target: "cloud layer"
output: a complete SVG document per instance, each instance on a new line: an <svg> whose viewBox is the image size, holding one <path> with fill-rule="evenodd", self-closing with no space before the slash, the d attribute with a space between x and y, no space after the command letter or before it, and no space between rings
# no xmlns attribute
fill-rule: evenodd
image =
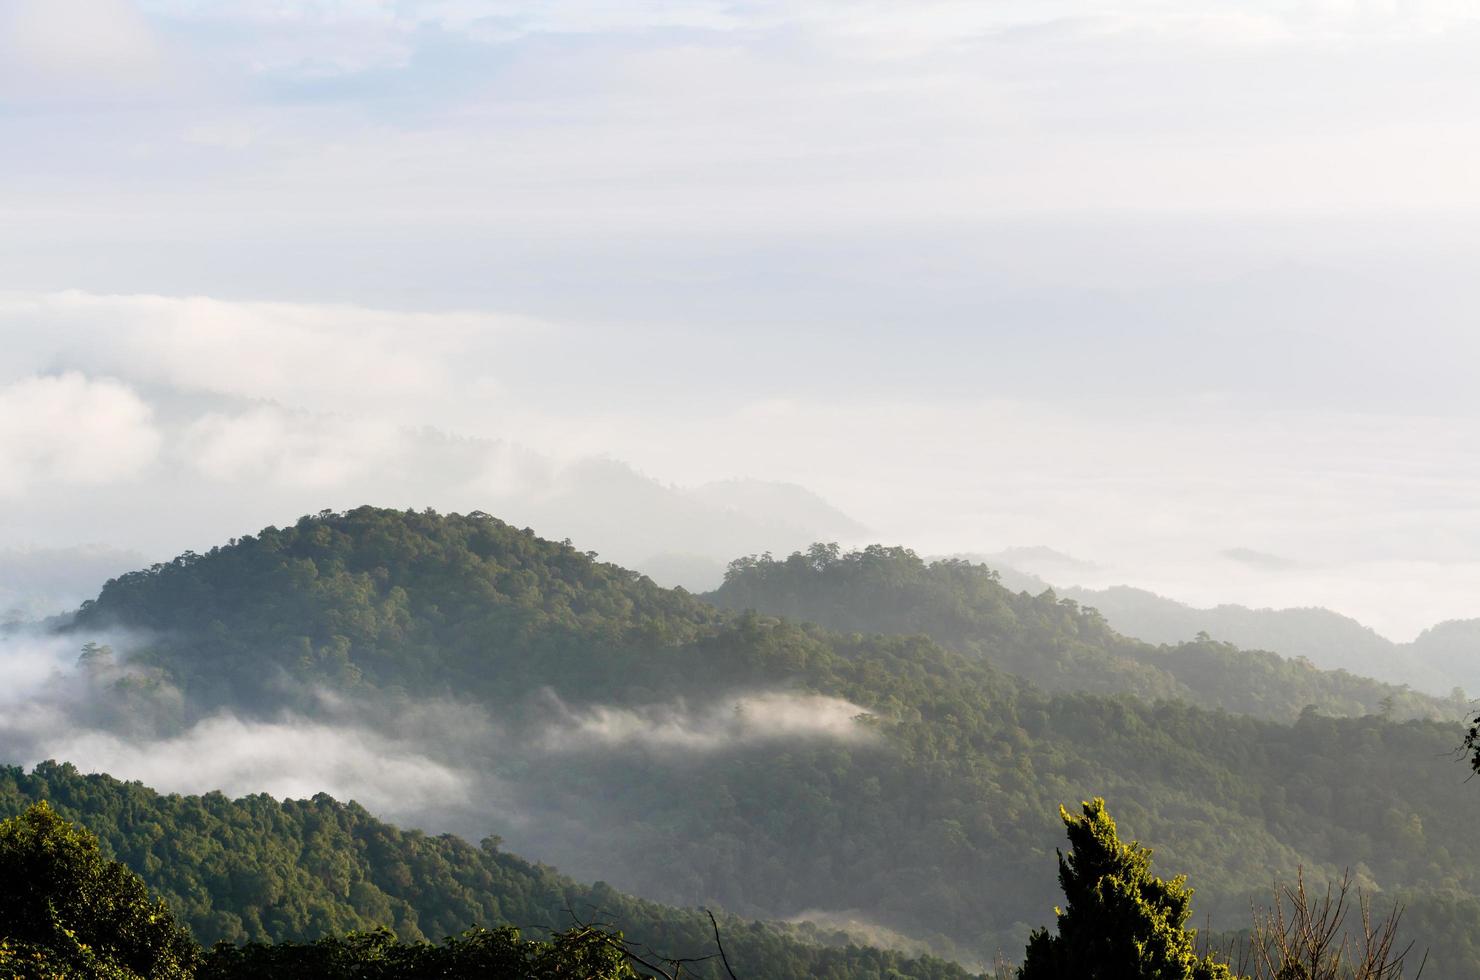
<svg viewBox="0 0 1480 980"><path fill-rule="evenodd" d="M134 383L269 401L299 409L406 419L410 413L420 425L448 421L449 411L478 412L478 396L488 397L499 350L511 333L539 329L529 318L467 313L407 313L343 305L220 301L200 296L104 295L73 291L0 295L0 327L18 340L0 359L0 369L15 371L60 363L89 376L125 377Z"/></svg>
<svg viewBox="0 0 1480 980"><path fill-rule="evenodd" d="M155 459L162 442L149 407L131 388L109 379L91 379L75 371L57 376L25 378L0 387L0 495L18 495L39 484L58 483L68 485L102 486L132 479Z"/></svg>
<svg viewBox="0 0 1480 980"><path fill-rule="evenodd" d="M1328 605L1401 640L1438 621L1474 616L1472 580L1480 566L1480 516L1472 505L1480 411L1443 372L1463 372L1469 344L1430 324L1393 352L1350 319L1321 316L1301 333L1248 338L1234 323L1185 337L1158 329L1083 338L1081 346L1101 345L1100 376L1178 366L1194 347L1224 353L1205 379L1223 389L1174 391L1145 375L1123 394L1084 395L1090 357L1069 358L1034 339L997 338L1007 364L1041 366L1044 391L942 396L884 386L797 389L799 397L768 397L765 373L737 401L717 383L700 391L709 363L689 365L671 387L644 347L602 353L606 380L560 387L571 327L491 314L408 314L325 305L73 293L11 294L0 301L0 333L14 339L0 354L0 493L9 503L0 531L9 548L111 544L159 560L327 507L378 505L485 511L697 589L715 585L724 562L743 553L792 550L815 540L900 542L932 554L1049 544L1099 566L1059 584L1136 584L1197 604ZM1304 357L1313 370L1345 357L1342 373L1264 395L1272 371ZM786 373L834 355L797 342L777 370ZM1361 380L1370 408L1319 389ZM1449 401L1400 410L1413 384ZM1277 565L1228 558L1262 552L1281 556ZM10 596L6 605L35 609L35 600ZM1435 361L1439 342L1455 355ZM1336 323L1351 330L1338 346Z"/></svg>
<svg viewBox="0 0 1480 980"><path fill-rule="evenodd" d="M458 830L476 838L492 832L536 833L549 802L541 788L572 759L680 761L734 751L828 741L858 744L877 737L860 707L836 698L777 691L740 692L701 703L675 702L634 707L567 703L549 689L500 718L478 705L442 700L359 701L322 691L312 713L282 711L253 718L223 710L202 717L173 687L128 660L142 638L126 635L86 637L11 626L0 632L0 758L26 766L51 758L147 785L162 792L252 794L305 799L321 792L359 802L380 816L435 830ZM550 814L577 833L581 822L570 814ZM95 644L85 656L78 651L88 638Z"/></svg>
<svg viewBox="0 0 1480 980"><path fill-rule="evenodd" d="M469 800L469 777L420 753L414 748L361 729L337 728L296 718L277 722L246 721L229 714L203 720L177 736L142 743L99 730L81 730L48 740L42 750L48 758L72 762L84 769L140 781L161 792L201 793L219 790L233 796L264 792L280 798L308 798L323 792L342 800L356 800L379 815L421 817L440 808L461 806Z"/></svg>
<svg viewBox="0 0 1480 980"><path fill-rule="evenodd" d="M600 489L679 516L657 551L723 552L794 546L785 534L701 532L694 489L739 475L809 487L884 537L939 552L1049 543L1187 600L1332 604L1401 637L1440 616L1469 616L1478 551L1469 450L1476 441L1475 334L1480 89L1471 84L1477 19L1469 6L1438 0L1406 4L1061 0L1032 4L759 3L243 0L13 0L0 15L0 97L19 108L0 121L0 484L0 544L112 543L163 556L323 507L375 503L488 508L634 563L648 525L621 508L602 525L573 484L594 485L585 457L610 454L679 491L643 490L605 470ZM1230 548L1278 553L1300 568L1228 570ZM407 435L423 426L504 447L456 452Z"/></svg>

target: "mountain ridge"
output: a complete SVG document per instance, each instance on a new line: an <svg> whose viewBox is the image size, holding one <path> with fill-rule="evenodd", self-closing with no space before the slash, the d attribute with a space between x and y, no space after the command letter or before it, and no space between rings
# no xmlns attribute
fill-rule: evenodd
<svg viewBox="0 0 1480 980"><path fill-rule="evenodd" d="M1118 630L1153 643L1180 643L1202 632L1245 648L1268 650L1290 657L1303 657L1325 669L1343 669L1394 684L1408 684L1435 696L1451 694L1455 688L1480 691L1480 674L1475 666L1475 654L1480 652L1480 618L1447 620L1427 628L1410 642L1394 641L1354 618L1324 607L1252 607L1229 603L1202 608L1137 587L1122 585L1093 589L1079 586L1055 587L1040 575L1020 570L982 555L983 561L1001 574L1004 585L1035 593L1049 589L1099 611Z"/></svg>
<svg viewBox="0 0 1480 980"><path fill-rule="evenodd" d="M995 570L959 558L927 562L907 548L875 546L845 553L836 545L816 544L785 559L752 556L732 562L724 584L705 598L726 609L748 608L810 621L838 630L904 634L921 633L954 650L983 658L1048 690L1126 691L1150 698L1179 698L1202 706L1293 720L1308 705L1339 714L1394 711L1400 716L1465 718L1469 706L1462 698L1438 699L1341 671L1315 671L1309 663L1261 650L1244 650L1203 636L1157 647L1116 630L1101 609L1046 588L1035 593L1010 589Z"/></svg>
<svg viewBox="0 0 1480 980"><path fill-rule="evenodd" d="M114 581L78 618L67 641L104 640L109 622L126 622L143 638L122 662L175 690L188 711L323 711L323 692L363 705L364 725L467 777L473 800L519 852L656 901L716 905L745 916L785 918L805 910L850 911L912 937L940 936L983 961L1020 945L1055 904L1052 874L1058 805L1100 795L1175 868L1188 872L1206 913L1236 925L1277 874L1325 880L1351 865L1367 887L1431 904L1433 929L1480 893L1480 855L1465 817L1469 792L1451 755L1463 732L1456 721L1401 721L1380 711L1332 718L1310 709L1279 721L1128 693L1117 678L1159 677L1146 662L1118 674L1081 642L1112 631L1099 619L1055 597L1014 598L977 568L945 565L946 580L1001 600L1018 639L980 651L1101 670L1103 691L1045 690L971 651L953 651L919 633L841 632L763 612L727 611L489 517L365 508L317 515ZM772 692L790 720L778 736L733 707L756 692ZM1433 972L1442 980L1470 976L1464 945L1451 935ZM1227 649L1189 650L1190 664L1219 664ZM967 626L982 617L970 604L945 604ZM843 713L832 722L804 699L824 698ZM862 590L861 607L892 613L911 604L881 605ZM421 716L448 723L429 732L415 728Z"/></svg>

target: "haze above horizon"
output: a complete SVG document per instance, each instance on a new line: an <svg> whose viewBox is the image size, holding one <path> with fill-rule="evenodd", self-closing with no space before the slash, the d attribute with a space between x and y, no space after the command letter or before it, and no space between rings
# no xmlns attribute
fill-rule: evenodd
<svg viewBox="0 0 1480 980"><path fill-rule="evenodd" d="M0 550L84 547L77 574L93 574L100 546L158 560L323 508L368 504L486 510L633 564L658 556L715 560L819 537L904 544L928 554L1046 545L1095 563L1076 584L1134 584L1197 604L1327 605L1402 641L1437 621L1480 615L1480 390L1473 384L1480 249L1480 101L1472 53L1480 22L1464 5L1125 3L647 3L346 0L11 0L0 16ZM687 521L666 540L654 530L663 519Z"/></svg>

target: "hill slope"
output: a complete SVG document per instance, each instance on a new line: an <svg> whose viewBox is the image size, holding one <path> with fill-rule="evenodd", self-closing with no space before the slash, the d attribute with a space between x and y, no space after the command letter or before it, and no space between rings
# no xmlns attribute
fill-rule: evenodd
<svg viewBox="0 0 1480 980"><path fill-rule="evenodd" d="M260 713L321 710L326 692L367 705L377 732L412 739L426 758L458 766L477 782L486 829L506 836L519 852L557 861L571 873L674 904L716 903L742 914L778 917L826 913L925 937L939 934L982 955L1017 948L1057 901L1053 878L1057 804L1103 794L1135 834L1155 843L1165 867L1190 872L1202 912L1229 926L1246 923L1249 898L1302 865L1316 878L1352 865L1370 888L1466 901L1480 893L1480 849L1467 816L1474 797L1451 753L1461 737L1458 723L1300 713L1291 723L1112 693L1128 687L1156 697L1156 684L1219 690L1156 649L1119 638L1079 608L1047 598L1012 599L971 568L944 568L949 579L1000 601L1012 651L1027 667L1099 676L1102 693L1052 692L1004 673L976 651L953 652L923 636L847 635L754 613L728 613L482 515L447 516L368 510L323 515L111 583L81 615L72 635L79 643L120 622L150 636L132 656L181 694L184 719L223 708ZM445 729L429 740L402 724L420 698L471 710L489 720L465 739ZM1471 977L1480 967L1458 946L1438 954L1429 977ZM910 593L882 592L867 604L878 613L908 614ZM946 609L974 630L984 612L966 602ZM1213 644L1205 660L1239 666L1234 652ZM1292 704L1274 683L1257 693L1269 704ZM1105 656L1128 643L1124 665Z"/></svg>
<svg viewBox="0 0 1480 980"><path fill-rule="evenodd" d="M213 793L202 797L161 796L140 785L97 775L85 776L69 765L44 764L29 773L15 767L0 767L0 820L44 798L63 816L81 823L100 837L108 854L130 866L187 923L200 942L308 940L327 933L391 926L402 939L444 938L475 924L512 924L537 931L569 928L572 913L617 923L633 941L684 955L711 949L708 920L695 910L684 911L630 898L601 883L590 887L502 852L491 839L476 847L450 836L432 837L384 824L353 803L343 804L325 796L281 802L261 795L235 800ZM856 946L828 947L798 939L799 931L732 919L724 921L728 954L748 977L789 978L804 975L865 978L886 975L963 980L967 972L949 963ZM698 977L721 974L700 963Z"/></svg>
<svg viewBox="0 0 1480 980"><path fill-rule="evenodd" d="M549 676L604 677L626 650L662 648L695 639L721 618L717 611L680 590L664 590L640 575L477 513L466 516L361 509L345 514L304 518L291 528L269 528L202 555L192 554L111 580L75 618L78 631L103 627L148 630L155 638L136 660L165 668L196 704L278 704L320 683L351 690L399 688L424 694L452 692L495 700L544 682Z"/></svg>
<svg viewBox="0 0 1480 980"><path fill-rule="evenodd" d="M1118 633L1098 611L1058 597L1050 590L1037 595L1010 591L988 567L959 560L924 561L908 549L874 546L844 555L836 546L817 545L784 559L747 557L732 563L723 586L706 597L725 609L748 609L812 621L836 630L926 635L949 648L990 661L1047 689L1131 693L1147 698L1175 698L1213 708L1291 721L1309 704L1325 713L1355 715L1385 710L1399 717L1462 719L1470 706L1461 699L1442 700L1342 671L1316 671L1310 664L1259 650L1245 650L1204 638L1157 647Z"/></svg>
<svg viewBox="0 0 1480 980"><path fill-rule="evenodd" d="M1054 590L1061 596L1098 610L1117 631L1157 644L1179 644L1202 632L1245 648L1275 651L1287 657L1302 657L1323 668L1348 671L1396 685L1410 685L1436 696L1459 687L1467 691L1480 690L1480 619L1455 620L1437 624L1409 643L1395 642L1348 616L1321 607L1253 608L1229 603L1207 608L1192 606L1143 589L1123 585L1104 588L1065 587ZM1001 564L991 555L979 559L1000 573L1002 582L1013 590L1039 593L1052 588L1044 578Z"/></svg>
<svg viewBox="0 0 1480 980"><path fill-rule="evenodd" d="M1254 609L1233 604L1199 609L1140 589L1122 586L1102 590L1066 589L1062 594L1097 609L1118 629L1152 642L1177 643L1202 631L1231 643L1305 658L1323 667L1348 670L1395 684L1410 684L1426 692L1480 689L1480 619L1454 620L1435 625L1408 643L1394 642L1351 618L1323 608Z"/></svg>

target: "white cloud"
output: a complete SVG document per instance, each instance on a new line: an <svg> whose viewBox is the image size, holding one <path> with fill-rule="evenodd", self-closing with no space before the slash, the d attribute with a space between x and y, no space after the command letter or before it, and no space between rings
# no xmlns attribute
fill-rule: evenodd
<svg viewBox="0 0 1480 980"><path fill-rule="evenodd" d="M549 691L533 703L534 710L499 719L477 704L442 700L375 702L321 690L311 714L287 711L268 717L244 717L225 711L190 721L190 707L173 687L144 685L132 696L115 682L136 674L127 657L138 636L83 636L24 629L0 631L0 674L10 682L0 687L0 757L28 765L51 758L123 779L138 780L161 792L246 794L264 792L279 797L306 798L322 792L344 801L356 800L379 815L437 829L457 828L478 833L536 823L541 812L528 801L547 769L566 753L708 753L758 744L822 739L855 743L876 738L875 730L857 720L864 710L839 698L770 692L737 695L698 706L674 703L629 710L600 705L571 708ZM86 639L105 642L117 652L85 666L78 662L78 649Z"/></svg>
<svg viewBox="0 0 1480 980"><path fill-rule="evenodd" d="M180 452L188 465L210 479L225 482L271 483L277 486L332 489L369 477L378 469L404 462L397 457L405 452L404 437L398 429L382 424L338 416L316 416L264 405L238 414L211 412L192 422L184 433Z"/></svg>
<svg viewBox="0 0 1480 980"><path fill-rule="evenodd" d="M407 737L349 722L286 715L270 720L250 720L224 712L181 727L177 720L182 708L179 692L167 685L155 691L152 702L134 701L115 690L114 683L132 671L125 654L139 639L125 634L82 637L22 629L0 631L0 746L0 757L27 765L48 759L72 762L83 769L141 781L163 792L201 793L219 790L235 795L264 792L283 797L306 798L325 791L342 800L355 799L383 814L425 813L466 801L470 778L444 763L430 758ZM447 745L447 736L478 722L477 716L442 708L439 737L422 734L426 745ZM88 669L78 664L79 649L86 638L105 643L117 654ZM408 710L407 725L427 724ZM344 706L327 705L329 717Z"/></svg>
<svg viewBox="0 0 1480 980"><path fill-rule="evenodd" d="M1445 4L983 3L425 3L208 3L156 0L144 8L203 68L211 83L171 86L192 96L184 119L117 115L41 126L18 120L0 169L0 206L19 208L28 245L38 225L63 238L147 238L224 255L257 247L243 278L270 275L316 286L289 258L313 247L364 272L409 229L423 229L439 248L408 245L391 278L407 288L451 265L483 271L464 253L483 235L643 235L658 230L694 235L761 230L784 235L863 228L885 240L893 228L935 222L991 222L1010 212L1308 212L1480 206L1471 174L1479 145L1476 87L1468 84L1474 26L1464 5ZM192 277L161 259L165 289ZM500 45L483 55L469 45L483 37ZM71 251L52 268L76 270ZM81 227L52 231L72 216Z"/></svg>
<svg viewBox="0 0 1480 980"><path fill-rule="evenodd" d="M963 399L947 403L879 398L865 401L760 401L723 414L681 419L601 412L570 420L529 418L523 430L533 443L560 442L578 452L604 447L643 468L672 472L672 445L683 445L686 480L716 479L734 471L804 485L873 529L867 537L939 554L1045 543L1104 565L1095 575L1058 584L1136 584L1194 603L1238 602L1255 606L1325 605L1354 617L1401 641L1437 620L1477 615L1473 584L1480 547L1480 510L1473 504L1480 466L1462 447L1480 445L1480 420L1455 418L1279 410L1171 398L1145 403L1050 404L1042 401ZM1278 552L1301 564L1278 574L1238 566L1218 556L1231 546Z"/></svg>
<svg viewBox="0 0 1480 980"><path fill-rule="evenodd" d="M544 34L625 34L673 28L715 32L753 32L801 27L843 37L877 36L906 51L926 42L933 46L950 45L966 38L1068 23L1095 25L1105 31L1202 38L1211 43L1240 43L1250 40L1325 40L1385 33L1389 36L1433 33L1475 22L1475 10L1462 0L1424 0L1402 3L1373 3L1350 0L1315 2L1257 1L1234 8L1208 0L1046 0L1033 4L925 0L905 6L883 0L763 0L742 4L713 0L549 0L540 4L515 0L436 0L404 5L382 0L284 0L270 3L239 0L206 5L194 0L145 0L145 8L155 15L181 20L348 31L377 29L388 35L408 35L420 28L431 27L499 41Z"/></svg>
<svg viewBox="0 0 1480 980"><path fill-rule="evenodd" d="M5 677L6 683L0 686L0 707L7 716L20 707L36 699L53 679L69 672L75 667L81 644L72 638L20 629L0 629L0 676Z"/></svg>
<svg viewBox="0 0 1480 980"><path fill-rule="evenodd" d="M1309 328L1251 337L1237 316L1176 325L1182 353L1168 355L1083 336L1093 357L1001 336L994 356L1068 374L993 400L959 395L949 402L883 385L866 397L828 386L807 400L713 393L683 374L724 362L723 354L653 362L654 339L523 330L519 319L465 314L411 314L336 306L97 295L73 292L0 298L1 361L18 380L0 391L0 485L13 501L4 535L42 545L101 539L163 557L327 507L376 505L485 510L632 566L667 551L723 561L745 552L806 545L807 536L848 537L785 503L745 521L724 517L723 506L640 475L692 486L741 474L808 487L885 539L938 554L1048 543L1103 564L1105 576L1082 584L1136 583L1190 601L1330 605L1401 640L1438 620L1476 614L1469 575L1480 549L1480 518L1471 502L1479 473L1456 448L1480 443L1480 430L1468 415L1397 415L1417 391L1412 379L1437 392L1460 378L1474 342L1442 325L1412 327L1409 345L1394 350L1377 325L1387 307L1413 313L1404 293L1327 310L1296 293L1274 296L1270 310L1313 320ZM1387 414L1326 411L1301 402L1256 410L1238 380L1284 364L1320 406L1311 377L1340 357L1327 382L1391 395ZM1169 392L1156 373L1182 371L1188 345L1233 353L1239 362L1181 390ZM1077 400L1073 388L1096 375L1123 376L1124 391L1161 391L1154 402ZM1285 574L1230 567L1217 556L1234 547L1286 554L1300 566ZM865 362L825 343L781 358L784 372L836 361L843 375ZM644 404L627 395L679 379L696 390ZM44 365L84 365L138 385L75 374L35 376ZM427 421L477 439L416 432ZM638 472L618 464L573 463L602 455L633 462ZM156 477L125 494L118 483L148 472ZM745 387L785 392L761 372ZM82 489L111 484L108 500L86 499ZM282 404L243 403L264 395Z"/></svg>
<svg viewBox="0 0 1480 980"><path fill-rule="evenodd" d="M0 492L12 494L23 492L45 493L53 485L100 485L137 476L156 456L162 439L152 424L151 409L129 388L113 380L87 378L73 371L59 376L25 378L0 389Z"/></svg>
<svg viewBox="0 0 1480 980"><path fill-rule="evenodd" d="M488 392L487 379L497 365L497 345L512 333L535 328L529 318L469 313L406 313L342 305L223 301L209 298L69 292L0 295L0 331L17 339L8 356L20 370L61 358L70 366L140 382L279 402L285 405L325 412L351 411L378 417L404 415L403 406L412 398L421 407L472 391ZM435 421L423 411L413 421Z"/></svg>
<svg viewBox="0 0 1480 980"><path fill-rule="evenodd" d="M60 731L39 746L29 764L49 758L73 762L85 771L105 772L140 781L162 792L202 793L219 790L232 795L265 792L278 797L307 798L324 791L342 801L355 800L381 815L399 815L412 800L418 814L467 800L468 777L402 744L365 730L329 726L294 718L273 722L247 721L228 714L202 720L175 737L138 742L99 730Z"/></svg>
<svg viewBox="0 0 1480 980"><path fill-rule="evenodd" d="M875 731L858 720L868 713L862 708L837 697L766 692L719 700L701 707L678 703L634 709L599 705L571 708L549 694L551 712L555 715L537 742L545 751L560 752L638 748L669 751L711 752L764 742L815 739L856 742L875 738Z"/></svg>
<svg viewBox="0 0 1480 980"><path fill-rule="evenodd" d="M8 0L0 6L0 93L29 100L48 101L78 98L112 100L146 91L156 91L164 76L164 56L148 22L128 0Z"/></svg>
<svg viewBox="0 0 1480 980"><path fill-rule="evenodd" d="M181 135L184 142L213 148L231 150L241 150L251 146L257 137L257 132L249 121L242 119L217 119L194 124Z"/></svg>

